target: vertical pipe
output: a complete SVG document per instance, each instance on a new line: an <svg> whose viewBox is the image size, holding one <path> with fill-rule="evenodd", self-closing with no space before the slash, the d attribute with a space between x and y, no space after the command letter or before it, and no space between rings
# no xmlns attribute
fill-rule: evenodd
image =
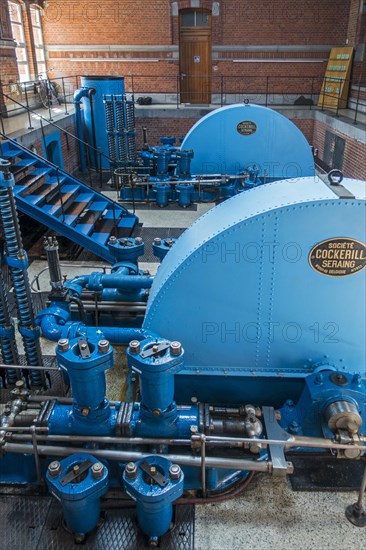
<svg viewBox="0 0 366 550"><path fill-rule="evenodd" d="M62 86L63 94L65 109L65 114L68 115L67 106L67 101L66 97L65 86L64 77L62 77Z"/></svg>
<svg viewBox="0 0 366 550"><path fill-rule="evenodd" d="M361 81L359 81L358 86L357 103L356 102L355 116L353 124L356 125L357 125L357 119L358 113L359 101L360 95Z"/></svg>
<svg viewBox="0 0 366 550"><path fill-rule="evenodd" d="M28 96L27 91L26 84L25 82L24 88L26 100L26 107L27 111L28 119L29 124L28 129L33 129L31 122L30 112L29 107Z"/></svg>
<svg viewBox="0 0 366 550"><path fill-rule="evenodd" d="M91 126L92 132L92 137L94 152L94 161L96 170L98 171L98 166L97 145L96 138L95 119L94 115L93 96L96 92L95 88L90 88L88 92L88 96L90 103ZM99 168L101 171L101 164Z"/></svg>

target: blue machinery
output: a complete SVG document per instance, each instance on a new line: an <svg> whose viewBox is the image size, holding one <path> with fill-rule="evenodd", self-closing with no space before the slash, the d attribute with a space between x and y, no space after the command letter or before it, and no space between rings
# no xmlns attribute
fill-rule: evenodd
<svg viewBox="0 0 366 550"><path fill-rule="evenodd" d="M74 95L78 138L83 139L83 118L85 123L85 133L89 144L102 153L98 162L98 152L94 151L95 158L88 159L92 167L110 168L114 173L114 184L118 186L119 200L130 202L154 202L160 207L165 207L171 202L176 202L184 208L197 201L222 201L252 187L281 179L314 175L314 161L310 147L300 130L289 120L277 112L255 105L234 105L215 110L202 118L194 125L178 146L174 137L162 137L160 146L149 146L147 142L147 129L143 127L143 146L141 151L137 151L136 138L134 98L128 99L125 93L123 78L103 77L82 77L82 86ZM85 152L81 143L80 157L83 171L86 167ZM83 111L79 108L82 102L84 107Z"/></svg>
<svg viewBox="0 0 366 550"><path fill-rule="evenodd" d="M2 483L41 483L45 477L48 488L62 503L66 525L79 543L97 526L102 498L109 489L121 489L135 500L139 524L153 546L170 527L173 516L173 503L193 502L183 495L189 490L197 494L192 501L205 502L221 491L229 495L246 484L255 471L284 476L293 472L291 452L364 461L366 448L365 357L365 182L346 179L333 172L326 183L313 176L273 182L241 193L206 213L174 243L156 239L153 249L162 262L154 278L139 269L138 258L145 248L141 239L110 239L108 245L115 262L110 274L100 273L77 277L64 284L58 264L57 245L53 240L46 242L51 281L50 306L36 317L43 334L56 342L57 362L72 390L72 398L36 395L21 376L12 390L12 397L0 419L1 477ZM125 344L131 382L125 400L109 402L106 396L105 371L114 367L113 345ZM365 473L358 501L347 509L346 515L355 525L366 526L366 515L362 502L366 481ZM137 315L129 325L121 322L120 313L127 304L147 306L145 315ZM97 327L86 306L96 295L106 310ZM4 330L1 334L11 340L13 334Z"/></svg>
<svg viewBox="0 0 366 550"><path fill-rule="evenodd" d="M215 110L198 121L188 133L180 146L175 146L175 138L162 137L160 146L152 147L147 146L146 128L144 131L144 146L137 159L136 148L129 154L118 155L116 146L121 138L128 141L132 126L118 126L118 116L112 126L117 136L110 151L110 156L117 159L116 175L121 201L155 201L159 207L164 207L170 202L177 202L182 207L188 207L192 202L203 201L221 201L253 187L276 180L287 178L314 175L314 159L304 136L293 123L278 113L259 106L235 105ZM105 96L106 115L111 111L118 112L118 105L121 110L124 96ZM131 102L126 102L125 110L131 107Z"/></svg>

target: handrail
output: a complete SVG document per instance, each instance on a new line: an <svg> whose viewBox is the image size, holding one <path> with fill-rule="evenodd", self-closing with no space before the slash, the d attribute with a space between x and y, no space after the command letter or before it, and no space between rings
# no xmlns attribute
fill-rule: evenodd
<svg viewBox="0 0 366 550"><path fill-rule="evenodd" d="M29 113L35 114L42 120L55 127L62 132L70 136L75 139L82 144L96 152L106 158L109 162L113 164L113 160L107 155L98 149L77 137L77 136L66 130L52 121L46 118L41 115L36 111L22 104L13 98L4 93L5 92L0 91L1 96L15 103L25 109Z"/></svg>

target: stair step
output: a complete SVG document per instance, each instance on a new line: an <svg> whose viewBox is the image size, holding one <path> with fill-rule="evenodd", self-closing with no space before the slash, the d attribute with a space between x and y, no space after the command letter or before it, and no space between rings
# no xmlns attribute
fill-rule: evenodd
<svg viewBox="0 0 366 550"><path fill-rule="evenodd" d="M91 235L89 234L93 231L94 225L92 224L84 224L79 223L81 224L77 224L75 228L79 233L86 235ZM94 236L93 239L94 241Z"/></svg>
<svg viewBox="0 0 366 550"><path fill-rule="evenodd" d="M65 213L71 215L75 215L79 217L82 213L88 206L88 202L81 202L75 201L68 207Z"/></svg>
<svg viewBox="0 0 366 550"><path fill-rule="evenodd" d="M93 210L89 208L81 218L80 216L80 223L89 225L90 224L94 225L101 217L103 213L104 210Z"/></svg>
<svg viewBox="0 0 366 550"><path fill-rule="evenodd" d="M44 202L51 199L58 194L57 184L42 183L44 184L37 190L35 194L29 195L26 198L26 202L39 206Z"/></svg>
<svg viewBox="0 0 366 550"><path fill-rule="evenodd" d="M63 206L64 211L66 210L70 203L74 200L78 193L80 186L71 184L66 184L62 186L61 193L61 198L58 193L51 201L45 201L49 204L58 205Z"/></svg>
<svg viewBox="0 0 366 550"><path fill-rule="evenodd" d="M19 174L26 171L37 163L37 159L31 159L27 158L19 161L14 164L9 168L10 172L14 175L14 177Z"/></svg>
<svg viewBox="0 0 366 550"><path fill-rule="evenodd" d="M121 228L128 228L133 229L136 223L136 219L135 219L132 217L123 216L118 223L118 227Z"/></svg>
<svg viewBox="0 0 366 550"><path fill-rule="evenodd" d="M51 205L53 204L46 204L42 206L42 211L47 214L53 217L57 217L62 211L61 206L61 204Z"/></svg>
<svg viewBox="0 0 366 550"><path fill-rule="evenodd" d="M108 206L108 201L97 200L92 203L90 207L90 210L96 210L101 211L103 212Z"/></svg>
<svg viewBox="0 0 366 550"><path fill-rule="evenodd" d="M110 234L111 233L99 232L94 232L91 236L92 240L96 243L103 246L106 245L107 241L109 240Z"/></svg>
<svg viewBox="0 0 366 550"><path fill-rule="evenodd" d="M11 149L7 149L1 154L2 158L8 159L12 159L20 156L22 152L17 150Z"/></svg>
<svg viewBox="0 0 366 550"><path fill-rule="evenodd" d="M41 187L44 182L44 177L50 173L52 169L50 168L41 168L33 171L31 173L24 176L19 180L17 182L17 186L24 188L21 193L21 196L25 197L32 194Z"/></svg>

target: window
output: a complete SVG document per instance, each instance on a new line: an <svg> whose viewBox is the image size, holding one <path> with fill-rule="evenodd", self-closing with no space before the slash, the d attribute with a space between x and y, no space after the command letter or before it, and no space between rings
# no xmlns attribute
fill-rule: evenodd
<svg viewBox="0 0 366 550"><path fill-rule="evenodd" d="M45 78L46 74L46 69L45 52L43 38L41 22L40 11L38 8L32 7L30 9L32 28L33 32L34 44L36 55L37 67L38 73L42 73Z"/></svg>
<svg viewBox="0 0 366 550"><path fill-rule="evenodd" d="M184 10L182 12L181 25L184 27L205 27L209 26L209 14L201 10Z"/></svg>
<svg viewBox="0 0 366 550"><path fill-rule="evenodd" d="M16 54L18 66L20 81L24 82L30 79L29 71L29 67L26 46L22 13L22 9L20 4L13 2L9 2L9 7L10 19L12 30L12 34L17 46L16 47Z"/></svg>

